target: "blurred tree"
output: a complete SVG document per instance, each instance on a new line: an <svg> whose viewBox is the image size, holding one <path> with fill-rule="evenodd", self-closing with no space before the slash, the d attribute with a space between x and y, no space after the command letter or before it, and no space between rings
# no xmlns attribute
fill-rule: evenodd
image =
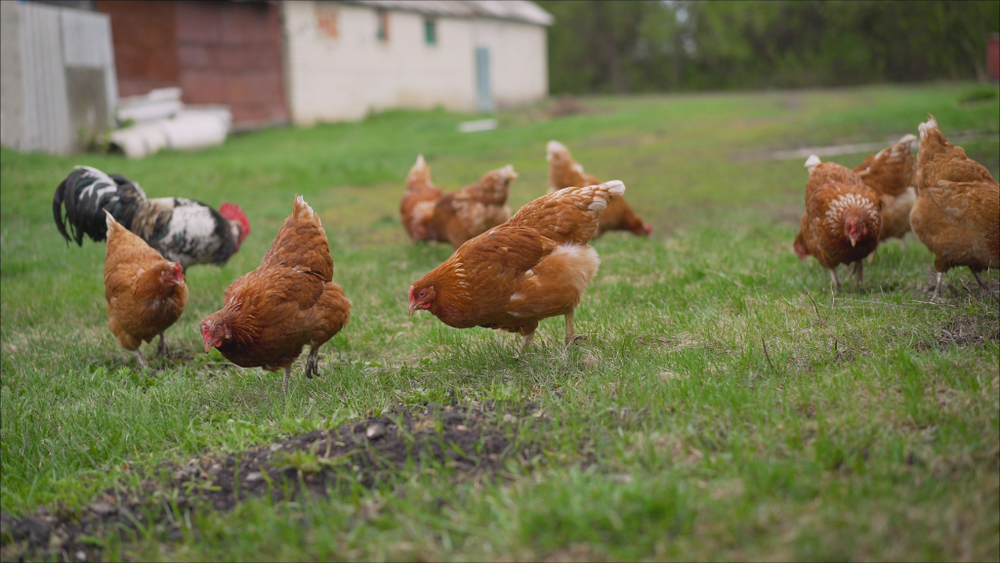
<svg viewBox="0 0 1000 563"><path fill-rule="evenodd" d="M682 0L605 2L590 0L542 3L557 19L549 35L550 81L552 93L612 92L852 85L869 82L985 78L985 35L1000 30L1000 2L993 0L968 2L936 1L857 1L780 0L765 2L706 2Z"/></svg>

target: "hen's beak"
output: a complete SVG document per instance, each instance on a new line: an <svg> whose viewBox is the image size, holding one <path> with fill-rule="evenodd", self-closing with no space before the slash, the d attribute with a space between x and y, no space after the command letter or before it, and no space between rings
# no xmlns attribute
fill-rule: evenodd
<svg viewBox="0 0 1000 563"><path fill-rule="evenodd" d="M205 352L209 352L213 347L213 343L209 342L205 344Z"/></svg>
<svg viewBox="0 0 1000 563"><path fill-rule="evenodd" d="M850 237L850 241L852 245L852 247L856 247L857 237Z"/></svg>
<svg viewBox="0 0 1000 563"><path fill-rule="evenodd" d="M413 315L414 311L418 309L418 304L416 303L411 303L409 306L408 315L411 316Z"/></svg>

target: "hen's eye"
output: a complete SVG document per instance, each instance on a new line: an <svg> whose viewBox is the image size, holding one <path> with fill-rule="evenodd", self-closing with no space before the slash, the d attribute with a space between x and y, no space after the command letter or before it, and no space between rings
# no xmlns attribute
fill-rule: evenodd
<svg viewBox="0 0 1000 563"><path fill-rule="evenodd" d="M422 290L419 294L420 299L421 298L426 297L426 290Z"/></svg>

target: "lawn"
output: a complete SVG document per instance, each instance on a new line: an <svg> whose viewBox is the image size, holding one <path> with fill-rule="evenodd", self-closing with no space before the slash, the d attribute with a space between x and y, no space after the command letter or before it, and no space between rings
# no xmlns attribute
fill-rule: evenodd
<svg viewBox="0 0 1000 563"><path fill-rule="evenodd" d="M860 289L851 281L833 295L828 275L813 259L800 263L791 248L803 206L805 159L770 160L773 151L897 139L934 113L946 135L969 134L966 151L998 174L998 100L967 101L970 83L812 91L582 98L583 113L551 118L546 105L498 114L500 129L460 134L456 124L472 117L439 111L383 113L359 123L254 132L197 154L165 153L140 161L95 154L60 158L3 151L0 172L0 342L0 501L7 516L48 515L52 529L35 549L5 515L2 559L85 556L116 560L633 560L637 559L996 560L1000 557L1000 358L997 272L985 274L991 291L980 291L966 268L948 273L941 302L931 303L933 255L911 235L880 247ZM452 253L447 245L410 243L399 224L398 205L409 166L423 152L438 184L454 190L509 162L520 175L509 195L512 210L546 192L545 142L564 142L590 173L627 184L626 198L655 231L648 240L617 232L594 242L603 264L576 313L576 329L590 338L564 352L562 319L543 320L532 348L516 361L517 336L484 329L451 329L427 313L406 316L406 288ZM240 202L253 224L249 238L225 267L197 266L188 271L190 299L182 317L166 334L175 355L141 370L108 332L103 293L103 243L66 246L53 225L50 197L74 164L87 164L137 180L149 195ZM349 325L321 349L320 378L301 378L305 356L296 364L287 396L280 393L281 375L228 365L217 351L203 352L200 320L221 307L224 288L258 264L298 193L321 215L335 264L335 277L354 304ZM865 153L825 158L854 167Z"/></svg>

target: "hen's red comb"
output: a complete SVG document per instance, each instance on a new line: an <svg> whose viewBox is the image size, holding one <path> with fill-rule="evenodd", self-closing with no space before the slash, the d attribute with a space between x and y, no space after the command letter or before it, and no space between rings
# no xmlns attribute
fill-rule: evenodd
<svg viewBox="0 0 1000 563"><path fill-rule="evenodd" d="M242 228L239 237L239 242L242 242L250 232L250 224L248 219L239 206L234 203L226 202L221 205L219 209L220 214L227 219L238 221Z"/></svg>

